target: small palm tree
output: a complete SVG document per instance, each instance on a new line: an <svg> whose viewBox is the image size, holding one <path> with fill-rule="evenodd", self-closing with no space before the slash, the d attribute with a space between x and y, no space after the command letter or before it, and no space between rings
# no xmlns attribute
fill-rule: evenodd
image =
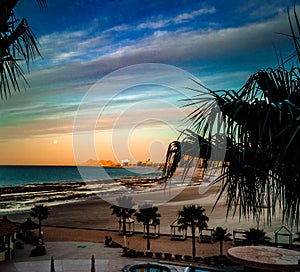
<svg viewBox="0 0 300 272"><path fill-rule="evenodd" d="M207 227L207 221L209 221L209 219L205 214L205 210L203 207L195 205L192 205L188 206L184 206L178 213L178 223L183 225L183 229L185 226L185 228L189 227L191 228L192 236L192 255L193 259L195 258L196 254L196 245L195 232L197 227L201 229L203 229Z"/></svg>
<svg viewBox="0 0 300 272"><path fill-rule="evenodd" d="M119 205L113 205L110 207L113 211L112 210L112 215L116 215L118 218L122 219L122 230L124 237L124 245L126 248L126 219L130 218L134 213L135 211L135 209L133 209L134 203L132 197L122 196L116 199L118 204Z"/></svg>
<svg viewBox="0 0 300 272"><path fill-rule="evenodd" d="M35 217L33 218L38 218L39 226L39 238L42 239L42 221L47 219L49 214L50 214L50 208L41 204L40 205L36 205L31 209L30 216Z"/></svg>
<svg viewBox="0 0 300 272"><path fill-rule="evenodd" d="M252 243L255 247L256 246L259 244L263 244L267 243L270 239L270 237L266 236L266 232L262 229L256 228L250 228L247 232L246 230L245 236L247 243L247 244L251 245Z"/></svg>
<svg viewBox="0 0 300 272"><path fill-rule="evenodd" d="M154 221L159 219L160 215L158 212L158 208L149 204L145 204L140 206L139 207L139 212L136 212L135 215L137 219L138 222L142 222L144 223L146 227L147 237L147 250L150 250L150 225L151 221Z"/></svg>
<svg viewBox="0 0 300 272"><path fill-rule="evenodd" d="M219 240L220 244L220 255L223 255L223 241L229 241L231 240L230 235L231 237L231 233L229 233L228 234L227 229L221 228L223 227L218 226L215 231L213 235L215 241L218 242Z"/></svg>

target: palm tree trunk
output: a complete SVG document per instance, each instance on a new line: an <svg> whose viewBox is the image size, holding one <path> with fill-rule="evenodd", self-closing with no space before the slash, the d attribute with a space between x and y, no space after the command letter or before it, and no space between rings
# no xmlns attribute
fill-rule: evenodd
<svg viewBox="0 0 300 272"><path fill-rule="evenodd" d="M147 230L147 250L150 250L150 229L149 222L146 226Z"/></svg>
<svg viewBox="0 0 300 272"><path fill-rule="evenodd" d="M196 226L192 225L192 258L194 259L196 255L196 250L195 235L195 227Z"/></svg>
<svg viewBox="0 0 300 272"><path fill-rule="evenodd" d="M223 255L223 240L220 240L220 255Z"/></svg>
<svg viewBox="0 0 300 272"><path fill-rule="evenodd" d="M39 218L39 238L42 239L42 221L40 217Z"/></svg>
<svg viewBox="0 0 300 272"><path fill-rule="evenodd" d="M126 215L123 215L123 231L124 245L125 249L127 246L126 231Z"/></svg>

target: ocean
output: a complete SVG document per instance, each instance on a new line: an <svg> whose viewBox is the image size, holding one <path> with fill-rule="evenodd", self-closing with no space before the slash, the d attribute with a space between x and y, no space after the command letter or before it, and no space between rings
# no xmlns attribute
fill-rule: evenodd
<svg viewBox="0 0 300 272"><path fill-rule="evenodd" d="M17 186L21 186L29 184L37 184L53 182L61 183L64 182L77 182L108 179L106 178L109 177L113 179L135 177L157 177L162 173L158 170L150 168L125 168L107 167L67 166L0 166L0 187Z"/></svg>
<svg viewBox="0 0 300 272"><path fill-rule="evenodd" d="M132 189L136 190L140 185L141 190L150 189L147 186L161 176L161 171L153 168L125 168L74 166L0 166L0 214L14 213L30 209L36 204L54 205L76 201L96 194L129 193Z"/></svg>

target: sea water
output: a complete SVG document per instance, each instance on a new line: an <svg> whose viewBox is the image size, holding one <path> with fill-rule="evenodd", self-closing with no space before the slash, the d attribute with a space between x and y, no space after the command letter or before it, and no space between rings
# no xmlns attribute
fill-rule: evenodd
<svg viewBox="0 0 300 272"><path fill-rule="evenodd" d="M125 168L105 167L47 166L0 166L0 214L28 210L37 204L54 205L77 201L89 196L105 194L130 193L132 187L124 185L121 181L126 180L138 180L144 178L156 178L161 175L161 171L153 168ZM146 183L143 184L142 190L145 190Z"/></svg>
<svg viewBox="0 0 300 272"><path fill-rule="evenodd" d="M93 180L101 180L109 178L114 179L118 178L139 177L155 177L159 176L161 172L155 169L149 168L128 168L108 167L66 166L0 166L0 187L15 186L21 186L29 184L37 184L55 182L59 183L64 182L77 182Z"/></svg>

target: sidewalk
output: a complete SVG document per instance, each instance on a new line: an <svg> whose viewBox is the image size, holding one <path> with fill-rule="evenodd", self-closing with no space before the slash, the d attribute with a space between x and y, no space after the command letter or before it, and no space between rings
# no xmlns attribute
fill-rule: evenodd
<svg viewBox="0 0 300 272"><path fill-rule="evenodd" d="M79 242L46 242L46 255L35 257L29 257L30 252L34 247L29 245L25 245L25 248L16 250L14 261L10 262L0 263L0 272L49 272L50 270L51 257L53 256L55 263L55 271L58 272L89 272L91 269L91 258L94 254L95 260L96 272L121 271L124 266L137 261L133 259L121 257L122 249L118 248L107 248L101 243ZM184 267L176 267L179 272L184 271ZM145 261L149 262L149 258L144 260ZM143 260L139 258L139 262Z"/></svg>

